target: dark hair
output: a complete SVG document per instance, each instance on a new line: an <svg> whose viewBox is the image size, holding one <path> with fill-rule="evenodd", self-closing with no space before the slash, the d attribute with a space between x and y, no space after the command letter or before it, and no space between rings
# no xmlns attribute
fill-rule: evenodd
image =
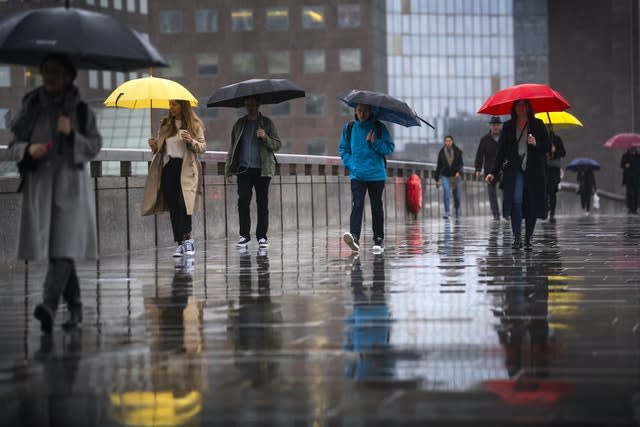
<svg viewBox="0 0 640 427"><path fill-rule="evenodd" d="M255 99L257 104L260 105L261 105L260 98L258 95L248 95L243 98L243 100L251 99Z"/></svg>
<svg viewBox="0 0 640 427"><path fill-rule="evenodd" d="M66 55L58 54L52 54L45 57L40 63L39 69L41 70L45 63L49 61L54 61L60 63L63 67L65 71L70 77L72 82L76 79L77 75L77 69L75 65Z"/></svg>
<svg viewBox="0 0 640 427"><path fill-rule="evenodd" d="M455 145L455 140L453 136L451 135L445 135L444 138L445 141L448 138L450 138Z"/></svg>
<svg viewBox="0 0 640 427"><path fill-rule="evenodd" d="M532 123L534 118L533 110L530 101L526 99L520 99L513 102L511 110L511 119L515 121L517 117L516 110L516 105L521 102L524 102L526 106L527 111L527 115L529 123Z"/></svg>

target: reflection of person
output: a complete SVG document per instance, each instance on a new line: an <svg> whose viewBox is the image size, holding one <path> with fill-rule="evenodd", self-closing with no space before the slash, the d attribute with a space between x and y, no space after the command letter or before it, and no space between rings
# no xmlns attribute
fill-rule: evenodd
<svg viewBox="0 0 640 427"><path fill-rule="evenodd" d="M453 192L455 212L456 219L460 217L460 183L463 170L463 155L462 150L455 145L454 139L450 134L444 137L444 145L439 152L437 162L434 178L437 186L442 181L444 206L445 212L443 217L447 220L450 216L450 193Z"/></svg>
<svg viewBox="0 0 640 427"><path fill-rule="evenodd" d="M475 163L475 169L476 177L479 177L482 171L484 171L485 176L490 173L496 155L498 143L502 127L501 119L497 116L492 116L489 122L490 128L489 132L482 137L479 143L476 154ZM500 220L500 213L497 194L497 184L498 178L492 182L487 184L487 192L493 217L496 220Z"/></svg>
<svg viewBox="0 0 640 427"><path fill-rule="evenodd" d="M162 120L156 137L147 140L154 154L145 185L142 211L143 216L169 210L174 240L177 244L174 256L193 255L195 251L192 235L192 216L201 193L202 181L202 167L197 155L204 153L206 149L203 123L192 109L189 101L171 100L168 115Z"/></svg>
<svg viewBox="0 0 640 427"><path fill-rule="evenodd" d="M376 120L369 105L358 104L355 109L355 121L351 121L344 126L341 137L338 150L344 166L349 169L352 200L352 207L350 217L350 231L343 234L343 240L356 253L360 248L360 238L365 196L368 191L370 200L373 237L372 251L379 252L383 250L384 230L384 214L382 197L387 176L384 157L394 152L395 146L387 129L382 122Z"/></svg>
<svg viewBox="0 0 640 427"><path fill-rule="evenodd" d="M549 136L551 144L551 149L547 156L547 190L549 205L549 222L556 223L555 214L557 199L557 193L559 188L559 184L561 180L561 158L565 157L566 153L562 139L552 131L551 127L549 127Z"/></svg>
<svg viewBox="0 0 640 427"><path fill-rule="evenodd" d="M585 214L589 215L591 207L591 201L593 196L596 191L596 183L594 174L590 167L585 166L580 170L578 171L577 178L578 184L579 182L578 193L580 194L581 206L584 211L585 209Z"/></svg>
<svg viewBox="0 0 640 427"><path fill-rule="evenodd" d="M61 295L67 305L68 311L64 327L74 327L82 321L82 307L79 283L73 258L96 258L97 250L95 200L87 163L97 155L102 145L102 139L97 129L95 115L85 102L81 101L77 88L73 84L76 74L75 66L65 57L54 55L45 59L39 68L44 84L24 96L21 110L11 127L14 138L9 146L9 155L18 160L18 166L23 178L22 190L23 194L18 250L18 257L25 260L50 259L43 287L43 302L36 307L34 315L40 322L42 332L51 333Z"/></svg>
<svg viewBox="0 0 640 427"><path fill-rule="evenodd" d="M531 241L537 218L545 218L547 210L546 193L546 154L550 149L549 138L544 124L541 120L534 117L531 105L528 100L520 100L513 103L511 114L511 119L505 122L499 142L498 151L490 174L485 178L488 183L493 181L503 167L503 216L511 219L513 238L512 248L518 249L522 248L521 231L522 218L525 218L525 250L532 249Z"/></svg>
<svg viewBox="0 0 640 427"><path fill-rule="evenodd" d="M232 183L232 175L237 175L238 209L240 238L237 243L237 247L246 247L250 241L251 220L250 209L253 189L255 189L257 212L256 238L260 248L268 248L269 204L268 197L271 178L274 174L276 161L274 152L278 151L282 145L278 131L273 121L259 112L260 103L257 97L253 96L245 98L244 104L248 114L235 121L231 135L231 142L226 159L225 172L228 182Z"/></svg>
<svg viewBox="0 0 640 427"><path fill-rule="evenodd" d="M629 147L621 159L621 167L623 170L623 185L626 186L626 202L629 215L630 214L636 214L640 197L640 153L638 153L636 147Z"/></svg>

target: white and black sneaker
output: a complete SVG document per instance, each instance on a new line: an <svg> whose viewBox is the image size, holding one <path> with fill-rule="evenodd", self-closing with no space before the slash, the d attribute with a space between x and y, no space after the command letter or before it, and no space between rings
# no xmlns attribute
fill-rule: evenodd
<svg viewBox="0 0 640 427"><path fill-rule="evenodd" d="M354 238L352 234L349 232L345 232L343 235L343 239L346 244L355 252L358 252L360 248L359 247L358 240Z"/></svg>
<svg viewBox="0 0 640 427"><path fill-rule="evenodd" d="M185 249L183 244L179 244L176 248L175 253L174 251L173 257L180 257L184 256L185 252Z"/></svg>
<svg viewBox="0 0 640 427"><path fill-rule="evenodd" d="M267 238L263 237L264 238L260 238L258 242L259 246L259 248L261 248L265 249L269 247L269 244Z"/></svg>
<svg viewBox="0 0 640 427"><path fill-rule="evenodd" d="M184 252L186 255L191 256L195 254L194 242L193 239L186 239L183 244Z"/></svg>
<svg viewBox="0 0 640 427"><path fill-rule="evenodd" d="M238 241L237 240L236 247L240 248L244 248L247 247L250 241L250 238L242 237L242 235Z"/></svg>
<svg viewBox="0 0 640 427"><path fill-rule="evenodd" d="M372 250L374 254L378 253L382 253L384 250L383 239L380 237L378 237L374 239L374 243L372 247Z"/></svg>

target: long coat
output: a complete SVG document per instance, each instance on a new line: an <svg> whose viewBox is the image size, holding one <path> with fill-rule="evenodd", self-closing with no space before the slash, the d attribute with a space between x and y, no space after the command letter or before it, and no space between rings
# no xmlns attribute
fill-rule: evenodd
<svg viewBox="0 0 640 427"><path fill-rule="evenodd" d="M95 258L97 254L95 195L88 164L101 150L102 138L97 129L95 116L85 103L84 114L78 115L78 106L81 102L76 88L70 85L60 96L51 97L40 86L23 97L22 109L12 124L13 139L9 146L9 155L18 162L31 161L31 167L23 173L22 198L22 210L19 230L18 257L22 259L35 260L50 258ZM29 144L48 144L52 144L44 158L33 160L27 152ZM66 137L56 131L57 118L62 114L70 118L73 132ZM79 115L85 123L79 124Z"/></svg>
<svg viewBox="0 0 640 427"><path fill-rule="evenodd" d="M206 145L203 127L198 127L194 132L194 145L187 144L187 148L184 152L180 180L187 215L192 215L194 211L202 191L202 166L198 156L206 151ZM166 139L171 136L171 128L169 120L165 118L161 123L156 139L157 143L157 150L153 156L144 188L142 208L142 215L149 215L167 211L168 207L161 190L161 183L162 169L164 165L164 156L166 152Z"/></svg>
<svg viewBox="0 0 640 427"><path fill-rule="evenodd" d="M547 203L546 156L551 148L549 137L545 125L541 120L534 118L529 125L529 131L536 139L536 146L527 144L527 154L526 169L524 175L524 185L523 208L524 217L535 218L546 218L547 212ZM503 129L498 144L498 149L491 173L495 178L503 168L503 214L506 219L510 217L515 187L515 173L521 166L521 161L518 152L518 148L516 124L514 118L504 122ZM521 137L526 138L527 134Z"/></svg>

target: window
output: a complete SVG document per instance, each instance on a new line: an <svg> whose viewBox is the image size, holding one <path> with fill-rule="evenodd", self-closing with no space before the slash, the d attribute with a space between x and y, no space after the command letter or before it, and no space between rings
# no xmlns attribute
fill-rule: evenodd
<svg viewBox="0 0 640 427"><path fill-rule="evenodd" d="M340 102L340 115L345 115L352 116L354 113L354 109L343 102Z"/></svg>
<svg viewBox="0 0 640 427"><path fill-rule="evenodd" d="M324 8L323 6L311 6L309 7L303 7L302 15L303 21L303 28L308 29L312 29L323 28L325 19Z"/></svg>
<svg viewBox="0 0 640 427"><path fill-rule="evenodd" d="M112 89L112 72L110 71L102 71L102 88L105 89Z"/></svg>
<svg viewBox="0 0 640 427"><path fill-rule="evenodd" d="M141 14L146 15L148 14L148 0L140 0L140 7L139 5L140 12Z"/></svg>
<svg viewBox="0 0 640 427"><path fill-rule="evenodd" d="M219 70L219 61L218 54L200 53L202 54L196 54L196 58L197 74L200 76L207 76L214 75L218 74Z"/></svg>
<svg viewBox="0 0 640 427"><path fill-rule="evenodd" d="M244 74L250 74L255 73L255 61L253 53L245 52L241 52L239 53L233 53L232 58L232 68L233 72Z"/></svg>
<svg viewBox="0 0 640 427"><path fill-rule="evenodd" d="M268 72L271 74L284 74L289 73L290 69L290 62L289 51L272 51L268 53Z"/></svg>
<svg viewBox="0 0 640 427"><path fill-rule="evenodd" d="M339 54L339 58L340 70L349 72L356 71L361 71L361 49L340 49Z"/></svg>
<svg viewBox="0 0 640 427"><path fill-rule="evenodd" d="M304 72L309 73L317 73L326 71L325 54L324 50L304 50Z"/></svg>
<svg viewBox="0 0 640 427"><path fill-rule="evenodd" d="M11 70L10 66L8 66L2 65L4 66L0 66L0 87L10 87L11 85Z"/></svg>
<svg viewBox="0 0 640 427"><path fill-rule="evenodd" d="M289 116L290 114L290 101L286 101L277 104L273 104L271 107L271 113L270 111L271 116Z"/></svg>
<svg viewBox="0 0 640 427"><path fill-rule="evenodd" d="M358 4L342 4L338 6L338 24L340 28L353 28L360 27L361 20L360 5Z"/></svg>
<svg viewBox="0 0 640 427"><path fill-rule="evenodd" d="M197 113L200 118L205 119L215 119L219 117L219 108L216 107L210 108L206 106L208 98L199 98L198 101Z"/></svg>
<svg viewBox="0 0 640 427"><path fill-rule="evenodd" d="M100 0L100 7L104 8L108 8L109 6L109 0Z"/></svg>
<svg viewBox="0 0 640 427"><path fill-rule="evenodd" d="M195 31L199 33L218 32L218 15L216 10L208 9L201 9L195 11Z"/></svg>
<svg viewBox="0 0 640 427"><path fill-rule="evenodd" d="M307 94L305 98L305 114L309 116L317 116L324 115L325 111L326 98L325 95L311 94Z"/></svg>
<svg viewBox="0 0 640 427"><path fill-rule="evenodd" d="M116 87L120 85L125 82L125 73L121 72L116 72L115 75L115 83Z"/></svg>
<svg viewBox="0 0 640 427"><path fill-rule="evenodd" d="M249 31L253 31L253 13L251 9L235 9L231 11L231 23L232 31L236 32Z"/></svg>
<svg viewBox="0 0 640 427"><path fill-rule="evenodd" d="M165 10L159 12L160 26L160 33L178 33L182 32L182 12L178 10Z"/></svg>
<svg viewBox="0 0 640 427"><path fill-rule="evenodd" d="M86 4L90 6L95 6L95 0L86 0Z"/></svg>
<svg viewBox="0 0 640 427"><path fill-rule="evenodd" d="M183 60L181 56L177 55L164 55L170 67L162 68L158 68L159 71L162 77L169 78L176 78L183 77Z"/></svg>
<svg viewBox="0 0 640 427"><path fill-rule="evenodd" d="M113 8L116 10L122 10L122 0L113 0Z"/></svg>
<svg viewBox="0 0 640 427"><path fill-rule="evenodd" d="M287 30L289 27L289 23L288 8L268 8L266 12L266 24L267 30L274 31L278 31Z"/></svg>
<svg viewBox="0 0 640 427"><path fill-rule="evenodd" d="M132 13L136 11L136 0L127 0L127 11Z"/></svg>
<svg viewBox="0 0 640 427"><path fill-rule="evenodd" d="M98 71L96 70L89 70L88 73L88 80L89 88L93 89L97 89L98 87Z"/></svg>
<svg viewBox="0 0 640 427"><path fill-rule="evenodd" d="M8 129L10 125L11 121L11 110L10 110L6 108L0 108L0 129Z"/></svg>

